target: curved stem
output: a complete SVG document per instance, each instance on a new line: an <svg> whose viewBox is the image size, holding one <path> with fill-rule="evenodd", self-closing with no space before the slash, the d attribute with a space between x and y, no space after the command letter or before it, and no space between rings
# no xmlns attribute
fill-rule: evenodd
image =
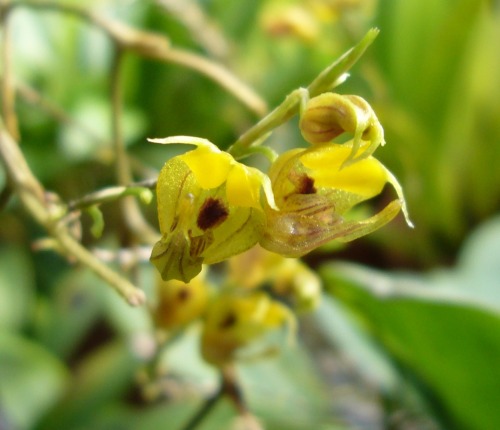
<svg viewBox="0 0 500 430"><path fill-rule="evenodd" d="M135 184L128 186L118 186L110 187L90 193L78 199L71 201L68 205L68 210L71 211L87 208L94 205L97 205L109 202L114 201L126 196L135 196L140 198L145 203L149 203L152 198L152 193L150 189L154 187L156 182L152 180L150 186L148 187L139 184Z"/></svg>
<svg viewBox="0 0 500 430"><path fill-rule="evenodd" d="M129 304L136 306L143 304L146 299L144 292L137 288L126 279L101 262L78 242L72 236L66 225L60 222L61 215L65 211L59 204L46 202L45 191L31 171L17 144L12 138L8 132L0 128L0 158L5 166L9 178L15 191L27 211L40 225L44 227L57 242L58 250L63 254L74 258L81 263L87 266L126 299Z"/></svg>
<svg viewBox="0 0 500 430"><path fill-rule="evenodd" d="M0 5L0 13L7 15L17 7L28 7L34 9L50 10L61 13L72 14L104 31L114 42L125 50L133 52L144 57L170 63L178 64L192 69L208 77L230 93L256 114L260 116L264 115L267 110L266 102L253 90L239 79L225 67L204 57L188 51L172 48L168 39L162 35L147 31L139 30L117 21L104 17L76 4L59 2L54 0L20 0Z"/></svg>
<svg viewBox="0 0 500 430"><path fill-rule="evenodd" d="M374 40L378 34L379 30L375 28L369 30L362 40L356 45L345 53L326 68L313 80L307 88L300 88L290 93L280 105L273 110L247 131L229 148L229 152L236 157L242 157L246 152L246 148L253 145L258 145L262 143L272 130L283 124L299 112L301 104L306 98L313 97L330 90L344 82L347 77L346 73L360 58Z"/></svg>

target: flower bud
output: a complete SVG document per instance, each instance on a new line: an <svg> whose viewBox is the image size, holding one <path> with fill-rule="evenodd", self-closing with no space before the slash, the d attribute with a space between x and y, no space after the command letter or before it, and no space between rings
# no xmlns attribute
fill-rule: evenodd
<svg viewBox="0 0 500 430"><path fill-rule="evenodd" d="M269 286L275 294L295 311L304 312L314 309L319 302L321 295L321 282L318 276L306 265L298 259L287 258L256 245L249 250L229 260L229 274L228 279L230 284L238 288L250 289L264 286Z"/></svg>
<svg viewBox="0 0 500 430"><path fill-rule="evenodd" d="M370 105L361 97L353 95L342 95L334 93L324 93L309 100L302 113L299 127L303 137L309 144L318 144L330 142L337 137L346 132L353 134L352 149L345 161L347 163L352 161L363 145L363 151L357 158L365 158L372 154L377 147L385 144L383 129ZM364 146L363 142L370 142Z"/></svg>

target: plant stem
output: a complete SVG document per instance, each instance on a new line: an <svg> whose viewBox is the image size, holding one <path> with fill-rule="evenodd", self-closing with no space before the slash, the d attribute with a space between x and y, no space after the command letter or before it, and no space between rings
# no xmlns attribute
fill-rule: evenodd
<svg viewBox="0 0 500 430"><path fill-rule="evenodd" d="M374 40L378 34L379 30L374 28L367 32L367 33L359 43L345 53L320 73L311 83L307 88L299 88L288 95L282 103L241 136L228 150L231 154L237 158L244 156L248 147L254 145L258 145L262 143L272 130L288 121L292 117L299 112L300 104L307 98L316 96L324 92L329 91L344 81L348 71L359 59Z"/></svg>
<svg viewBox="0 0 500 430"><path fill-rule="evenodd" d="M56 12L74 15L101 29L117 44L125 50L133 52L144 57L172 64L176 64L187 67L204 75L215 82L230 93L251 110L258 115L264 115L268 109L265 102L258 94L226 68L204 57L188 51L173 48L167 38L162 35L147 31L139 30L120 22L97 14L79 5L71 3L65 3L53 0L19 0L14 2L0 3L0 14L8 15L14 9L20 7L26 7L34 9L51 10Z"/></svg>
<svg viewBox="0 0 500 430"><path fill-rule="evenodd" d="M11 63L11 43L10 32L7 14L4 14L0 9L1 43L1 62L3 70L3 74L1 82L2 113L4 120L6 130L12 135L15 140L19 140L19 134L18 123L15 108L15 88L13 84L13 77Z"/></svg>
<svg viewBox="0 0 500 430"><path fill-rule="evenodd" d="M224 395L224 388L222 383L220 387L215 394L208 398L196 412L182 428L182 430L193 430L197 428L214 408L218 402Z"/></svg>
<svg viewBox="0 0 500 430"><path fill-rule="evenodd" d="M125 298L130 305L135 306L143 304L146 299L144 292L137 288L126 279L111 269L100 261L72 237L66 225L60 222L61 216L64 212L64 208L60 205L55 203L49 204L45 198L45 191L29 168L17 144L6 130L0 129L0 158L5 166L8 177L15 191L27 211L57 242L59 251L63 254L74 258L88 267L104 280L121 295Z"/></svg>
<svg viewBox="0 0 500 430"><path fill-rule="evenodd" d="M144 186L134 185L128 186L114 186L90 193L78 199L74 200L68 204L68 210L70 211L82 209L92 206L114 201L126 196L135 196L140 198L142 202L149 203L153 197L150 189ZM152 184L153 188L155 183L153 180Z"/></svg>
<svg viewBox="0 0 500 430"><path fill-rule="evenodd" d="M235 366L231 364L221 368L221 379L220 386L217 392L206 400L184 427L181 430L193 430L197 428L213 409L220 399L224 396L231 400L239 414L240 418L244 419L248 424L248 429L259 430L263 430L258 422L249 411L245 403L242 391L237 379Z"/></svg>

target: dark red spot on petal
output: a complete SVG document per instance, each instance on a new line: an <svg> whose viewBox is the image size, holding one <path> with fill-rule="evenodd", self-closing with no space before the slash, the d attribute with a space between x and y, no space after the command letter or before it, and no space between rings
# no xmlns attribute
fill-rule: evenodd
<svg viewBox="0 0 500 430"><path fill-rule="evenodd" d="M178 291L177 296L179 300L179 301L183 302L187 301L190 297L191 295L191 291L187 288L183 288Z"/></svg>
<svg viewBox="0 0 500 430"><path fill-rule="evenodd" d="M302 175L298 178L296 186L297 186L296 191L297 194L313 194L317 191L315 187L314 186L314 179L304 174L305 175Z"/></svg>
<svg viewBox="0 0 500 430"><path fill-rule="evenodd" d="M235 325L237 321L237 316L233 313L228 313L219 325L220 329L227 329Z"/></svg>
<svg viewBox="0 0 500 430"><path fill-rule="evenodd" d="M229 211L219 199L207 198L203 204L198 215L197 224L200 229L205 230L216 227L226 220L229 214Z"/></svg>

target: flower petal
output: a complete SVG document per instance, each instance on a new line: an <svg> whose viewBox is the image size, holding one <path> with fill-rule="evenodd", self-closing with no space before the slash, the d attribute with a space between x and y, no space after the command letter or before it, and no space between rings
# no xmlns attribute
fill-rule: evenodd
<svg viewBox="0 0 500 430"><path fill-rule="evenodd" d="M260 209L260 195L261 179L254 169L238 163L231 168L227 177L226 190L228 200L230 204L243 207L252 207Z"/></svg>
<svg viewBox="0 0 500 430"><path fill-rule="evenodd" d="M351 152L351 147L347 144L342 145L334 144L323 144L314 146L307 150L300 156L300 160L305 167L310 170L310 176L314 179L316 188L327 188L343 190L357 194L365 198L370 198L380 194L385 184L388 180L387 171L379 161L372 157L365 158L342 168L342 165Z"/></svg>
<svg viewBox="0 0 500 430"><path fill-rule="evenodd" d="M222 152L214 146L201 146L178 157L185 162L193 173L200 187L207 189L215 188L221 185L227 178L232 166L233 159L229 154Z"/></svg>

